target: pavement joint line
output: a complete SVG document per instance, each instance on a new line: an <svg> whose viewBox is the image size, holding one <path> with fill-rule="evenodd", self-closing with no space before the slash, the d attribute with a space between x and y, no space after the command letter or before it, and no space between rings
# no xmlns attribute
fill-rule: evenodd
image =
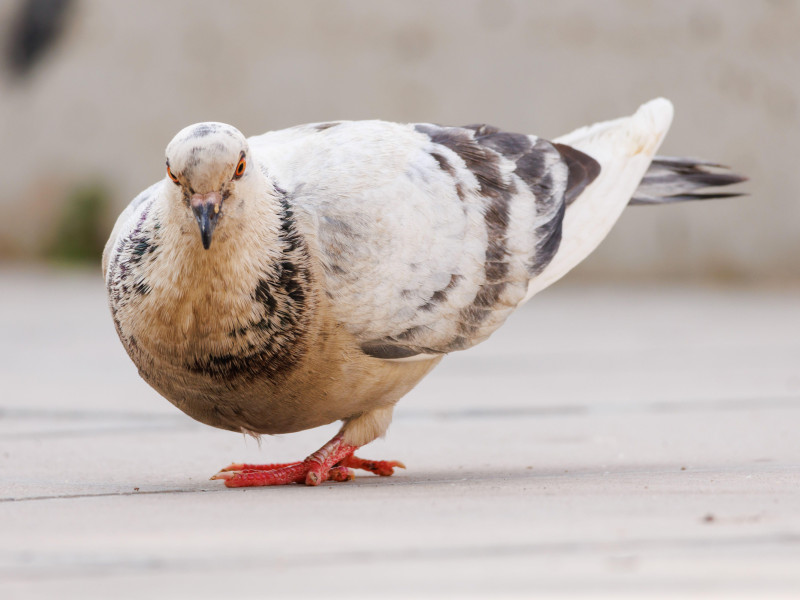
<svg viewBox="0 0 800 600"><path fill-rule="evenodd" d="M16 432L0 434L0 441L51 438L73 438L97 435L158 432L171 431L182 431L199 429L194 423L190 422L185 425L171 424L154 424L147 426L138 425L124 426L113 426L102 428L83 428L56 430L49 430L22 432Z"/></svg>
<svg viewBox="0 0 800 600"><path fill-rule="evenodd" d="M523 416L563 416L578 415L585 416L609 414L652 414L711 411L721 410L778 409L800 409L800 397L776 397L763 399L755 398L745 398L661 401L656 401L638 404L628 403L606 403L594 406L580 405L486 408L461 409L456 411L413 409L406 410L398 408L395 419L430 418L463 419L496 417L501 418L517 418Z"/></svg>
<svg viewBox="0 0 800 600"><path fill-rule="evenodd" d="M615 414L658 414L669 413L780 409L800 409L800 396L765 398L741 398L693 400L657 401L639 404L627 403L608 403L592 406L575 404L559 406L555 405L523 407L470 408L452 410L398 409L394 420L461 420L494 418L499 419L534 417L592 416ZM79 437L87 435L138 433L145 431L161 431L173 429L187 430L200 429L200 425L181 415L166 415L81 411L57 411L7 408L0 410L0 420L23 420L50 419L65 421L87 420L128 421L132 420L139 423L120 426L97 428L98 427L11 433L0 434L0 440L25 439L47 437Z"/></svg>
<svg viewBox="0 0 800 600"><path fill-rule="evenodd" d="M74 494L56 494L44 496L14 497L0 497L0 503L23 502L49 500L65 500L108 497L150 495L159 494L177 494L200 493L225 491L225 488L217 489L205 488L192 490L187 489L149 490L88 493Z"/></svg>
<svg viewBox="0 0 800 600"><path fill-rule="evenodd" d="M38 419L45 418L69 420L86 419L94 420L119 419L145 421L184 420L185 416L181 414L167 414L111 411L105 410L73 410L51 409L36 409L8 406L10 407L0 407L0 419Z"/></svg>
<svg viewBox="0 0 800 600"><path fill-rule="evenodd" d="M123 573L149 571L244 570L270 568L296 568L307 569L309 564L328 566L392 562L435 561L493 558L510 558L533 555L570 555L587 554L604 556L659 551L711 550L771 545L800 548L800 533L770 533L750 535L716 535L712 537L641 538L632 540L600 541L574 541L519 544L423 547L375 550L342 550L275 557L254 558L250 556L218 556L211 559L190 559L184 560L159 557L109 559L86 562L75 561L75 554L69 557L74 561L40 561L45 564L21 564L0 567L0 580L56 579L85 576L107 576Z"/></svg>
<svg viewBox="0 0 800 600"><path fill-rule="evenodd" d="M475 484L492 481L545 483L555 480L573 479L577 480L615 478L631 478L645 475L649 477L669 475L681 477L750 473L751 469L736 465L732 468L723 466L695 468L681 470L680 463L676 461L675 465L642 465L634 468L610 470L600 468L583 472L576 469L539 471L521 467L513 471L484 470L480 471L461 471L466 476L444 478L422 473L385 478L366 475L357 476L355 480L343 484L326 482L323 489L328 487L345 490L360 487L388 486L401 487L424 485L434 486L453 485L466 482ZM202 493L227 493L231 494L260 493L283 493L287 490L307 490L301 484L275 488L266 487L258 488L229 489L223 486L192 489L177 488L173 489L141 490L70 494L57 494L37 496L0 497L0 503L21 503L33 501L89 499L93 498ZM800 472L800 465L789 464L785 465L774 464L769 472L760 471L760 475L781 475L786 473ZM668 493L653 486L649 491L655 494L684 494L684 489ZM716 496L726 493L715 489ZM318 493L312 489L308 489L308 493Z"/></svg>

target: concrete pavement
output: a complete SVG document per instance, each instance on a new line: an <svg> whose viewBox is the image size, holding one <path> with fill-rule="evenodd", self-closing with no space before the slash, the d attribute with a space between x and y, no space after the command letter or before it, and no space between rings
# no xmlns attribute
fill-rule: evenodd
<svg viewBox="0 0 800 600"><path fill-rule="evenodd" d="M337 426L256 441L196 424L141 382L114 334L98 274L5 269L0 272L0 590L2 598L71 597L486 597L668 595L800 597L800 290L661 286L558 286L533 300L486 344L449 358L399 405L388 437L365 448L364 457L403 460L409 468L390 479L364 475L347 484L230 490L207 477L231 461L269 462L300 459L331 436Z"/></svg>

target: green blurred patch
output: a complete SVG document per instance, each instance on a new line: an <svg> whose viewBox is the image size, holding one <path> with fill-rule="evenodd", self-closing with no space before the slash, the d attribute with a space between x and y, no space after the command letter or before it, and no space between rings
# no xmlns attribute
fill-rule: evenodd
<svg viewBox="0 0 800 600"><path fill-rule="evenodd" d="M82 263L99 261L103 250L108 233L106 224L111 202L111 195L102 183L92 183L77 187L68 197L64 203L62 212L56 224L52 242L47 248L45 254L47 258L62 262Z"/></svg>

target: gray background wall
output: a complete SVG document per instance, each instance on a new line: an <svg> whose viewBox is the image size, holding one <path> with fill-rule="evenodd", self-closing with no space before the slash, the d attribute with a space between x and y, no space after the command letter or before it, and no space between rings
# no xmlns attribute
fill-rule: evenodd
<svg viewBox="0 0 800 600"><path fill-rule="evenodd" d="M748 198L712 203L629 210L600 250L578 270L577 277L729 278L750 280L799 278L800 171L797 167L800 127L800 1L700 0L691 2L628 0L539 2L518 0L404 1L142 1L74 0L65 14L63 33L25 76L14 75L6 65L0 79L0 258L39 257L57 227L64 203L74 189L99 181L108 189L112 206L102 227L110 227L114 215L134 194L163 175L163 148L176 131L193 121L218 120L232 123L248 135L309 121L370 118L454 124L489 122L508 129L552 137L586 123L627 114L648 98L664 94L676 104L676 119L662 152L694 155L721 161L750 176ZM7 43L21 1L0 2L0 34Z"/></svg>

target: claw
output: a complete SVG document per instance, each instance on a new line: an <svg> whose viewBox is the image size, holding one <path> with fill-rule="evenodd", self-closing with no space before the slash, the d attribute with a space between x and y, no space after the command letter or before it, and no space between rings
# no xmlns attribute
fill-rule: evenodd
<svg viewBox="0 0 800 600"><path fill-rule="evenodd" d="M233 463L223 468L219 471L221 472L234 471L240 471L244 469L245 465L241 463Z"/></svg>

